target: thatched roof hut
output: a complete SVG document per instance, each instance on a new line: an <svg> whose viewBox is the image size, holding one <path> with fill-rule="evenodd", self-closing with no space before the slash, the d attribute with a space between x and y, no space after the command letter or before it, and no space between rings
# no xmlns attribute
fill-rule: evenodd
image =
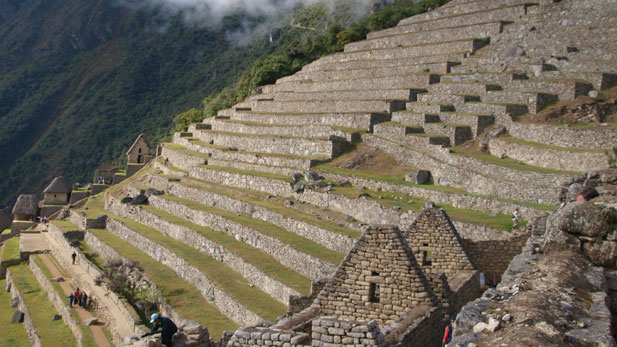
<svg viewBox="0 0 617 347"><path fill-rule="evenodd" d="M0 210L0 232L10 227L12 222L10 218L4 211Z"/></svg>
<svg viewBox="0 0 617 347"><path fill-rule="evenodd" d="M27 194L21 194L18 198L13 208L12 213L15 215L29 215L36 216L38 211L38 201L35 195Z"/></svg>
<svg viewBox="0 0 617 347"><path fill-rule="evenodd" d="M67 194L71 192L71 188L67 181L62 177L64 176L58 176L45 188L44 193L62 193Z"/></svg>

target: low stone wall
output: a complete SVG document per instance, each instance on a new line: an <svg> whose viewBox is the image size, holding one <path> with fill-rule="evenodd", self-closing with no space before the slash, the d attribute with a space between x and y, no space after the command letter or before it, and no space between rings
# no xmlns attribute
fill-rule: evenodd
<svg viewBox="0 0 617 347"><path fill-rule="evenodd" d="M313 160L301 158L274 156L255 154L257 153L230 151L219 151L212 154L212 159L231 161L238 161L265 166L294 168L297 170L306 170L310 169L312 165L318 162L318 160Z"/></svg>
<svg viewBox="0 0 617 347"><path fill-rule="evenodd" d="M73 190L70 197L69 204L74 204L80 201L89 197L90 195L90 191L77 191Z"/></svg>
<svg viewBox="0 0 617 347"><path fill-rule="evenodd" d="M6 278L7 282L6 287L8 292L10 292L12 300L17 302L17 309L21 311L24 315L24 319L23 324L29 339L32 347L42 347L42 342L37 332L33 322L30 316L29 310L25 303L22 295L14 284L11 274L10 269L8 269Z"/></svg>
<svg viewBox="0 0 617 347"><path fill-rule="evenodd" d="M480 271L484 273L486 281L495 284L501 282L501 277L514 257L521 252L530 234L529 229L525 229L511 234L510 238L489 240L479 240L463 239L463 242L473 260Z"/></svg>
<svg viewBox="0 0 617 347"><path fill-rule="evenodd" d="M325 125L286 126L274 125L252 125L236 122L226 122L222 120L214 120L212 123L213 130L257 135L271 135L284 136L307 137L322 137L329 138L330 136L334 136L346 139L348 134L341 131L333 129L331 126Z"/></svg>
<svg viewBox="0 0 617 347"><path fill-rule="evenodd" d="M15 233L20 232L29 228L35 224L34 222L30 221L20 221L14 220L11 225L11 229L13 233Z"/></svg>
<svg viewBox="0 0 617 347"><path fill-rule="evenodd" d="M177 255L163 246L156 243L130 229L122 223L116 220L110 220L107 224L107 230L136 247L154 259L169 267L183 279L193 285L202 295L207 300L214 299L213 303L221 313L228 317L239 325L250 325L259 323L266 320L246 308L224 291L220 290L212 281L199 270Z"/></svg>
<svg viewBox="0 0 617 347"><path fill-rule="evenodd" d="M208 164L214 166L220 167L233 168L247 171L262 172L271 174L284 175L291 175L299 170L294 168L282 167L270 166L266 166L261 164L257 164L249 163L238 161L230 161L214 159L208 159Z"/></svg>
<svg viewBox="0 0 617 347"><path fill-rule="evenodd" d="M277 280L273 279L253 265L244 261L240 256L228 250L223 246L204 237L198 232L194 230L171 223L137 206L124 205L117 201L112 201L107 204L107 209L116 215L134 220L157 230L163 234L178 240L223 263L240 274L254 285L280 302L287 305L291 295L299 295L299 293Z"/></svg>
<svg viewBox="0 0 617 347"><path fill-rule="evenodd" d="M291 183L280 180L266 177L247 175L238 173L195 167L190 170L189 176L200 179L220 184L242 188L256 190L280 196L290 196L292 192Z"/></svg>
<svg viewBox="0 0 617 347"><path fill-rule="evenodd" d="M149 201L151 206L168 212L175 215L188 217L190 221L228 234L259 249L263 252L272 256L283 265L295 270L312 280L316 280L332 276L336 269L336 265L316 258L293 248L273 237L262 234L256 230L251 228L227 219L221 216L202 211L197 211L189 208L181 204L156 196L152 196Z"/></svg>
<svg viewBox="0 0 617 347"><path fill-rule="evenodd" d="M584 149L611 149L617 146L617 133L614 129L598 130L577 129L564 126L560 126L533 124L518 123L514 122L509 129L509 133L513 136L524 140L541 143L554 146L579 148Z"/></svg>
<svg viewBox="0 0 617 347"><path fill-rule="evenodd" d="M403 316L396 322L387 327L384 332L387 346L438 346L442 338L445 325L442 321L443 314L441 308L435 307L426 311L425 314L417 318L408 315L413 314L413 311Z"/></svg>
<svg viewBox="0 0 617 347"><path fill-rule="evenodd" d="M605 153L597 152L580 152L528 146L512 141L508 141L498 138L494 138L489 141L489 150L492 155L499 157L506 155L510 158L523 162L527 164L550 169L561 170L579 171L584 172L607 169L609 166L609 159Z"/></svg>
<svg viewBox="0 0 617 347"><path fill-rule="evenodd" d="M290 330L286 330L258 327L252 327L248 328L238 329L231 338L228 346L238 347L262 345L279 346L293 347L300 346L306 346L310 339L308 334L300 333Z"/></svg>
<svg viewBox="0 0 617 347"><path fill-rule="evenodd" d="M332 346L350 345L373 346L385 346L385 336L380 330L377 321L374 320L369 322L339 319L329 316L322 316L312 321L312 334L313 346Z"/></svg>
<svg viewBox="0 0 617 347"><path fill-rule="evenodd" d="M59 294L37 264L31 259L29 262L29 266L34 276L40 285L47 293L48 298L61 316L65 324L69 327L78 343L78 346L83 347L83 336L82 332L78 326L79 322L76 322L69 309L65 303L66 299Z"/></svg>
<svg viewBox="0 0 617 347"><path fill-rule="evenodd" d="M161 156L168 159L175 166L181 169L188 170L194 167L199 165L206 164L207 160L201 156L193 155L186 152L162 145L162 152Z"/></svg>
<svg viewBox="0 0 617 347"><path fill-rule="evenodd" d="M39 215L42 217L49 217L60 210L65 206L63 205L51 205L49 206L45 206L41 207Z"/></svg>
<svg viewBox="0 0 617 347"><path fill-rule="evenodd" d="M472 272L462 272L453 277L448 279L451 291L450 303L451 305L449 313L454 314L458 313L464 305L471 301L472 301L481 296L484 288L480 287L480 271L474 271Z"/></svg>
<svg viewBox="0 0 617 347"><path fill-rule="evenodd" d="M23 261L20 257L20 259L7 260L3 261L0 262L0 278L4 278L6 277L7 269L11 266L16 265L22 262Z"/></svg>
<svg viewBox="0 0 617 347"><path fill-rule="evenodd" d="M355 240L347 236L331 232L314 225L291 218L257 205L239 200L223 195L195 188L191 188L170 181L169 186L169 193L179 197L205 204L211 204L216 203L216 207L237 213L247 214L257 219L273 224L311 240L331 249L343 253L349 252L355 243Z"/></svg>
<svg viewBox="0 0 617 347"><path fill-rule="evenodd" d="M332 126L340 126L344 127L370 129L373 125L390 119L390 115L374 113L335 113L313 114L309 113L305 114L291 115L284 113L257 114L240 112L235 112L230 116L235 120L260 122L264 123L285 124L297 125L308 124L328 124Z"/></svg>

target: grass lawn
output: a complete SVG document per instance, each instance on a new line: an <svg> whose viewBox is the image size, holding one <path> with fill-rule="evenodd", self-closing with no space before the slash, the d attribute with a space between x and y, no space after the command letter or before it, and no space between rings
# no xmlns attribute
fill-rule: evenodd
<svg viewBox="0 0 617 347"><path fill-rule="evenodd" d="M174 224L188 228L196 231L204 237L224 247L228 250L241 257L243 260L259 269L265 273L270 277L279 281L303 294L310 294L311 281L304 276L282 265L270 255L266 254L244 242L237 241L235 238L223 232L213 230L209 228L192 223L187 220L150 206L145 205L141 207L151 213Z"/></svg>
<svg viewBox="0 0 617 347"><path fill-rule="evenodd" d="M48 299L47 294L40 286L26 263L23 263L9 268L14 279L14 283L23 296L25 303L28 308L31 318L39 336L40 336L43 346L77 346L77 342L70 329L66 326L62 320L52 321L52 316L58 313Z"/></svg>
<svg viewBox="0 0 617 347"><path fill-rule="evenodd" d="M256 230L261 233L278 239L284 243L297 250L323 260L328 261L334 264L339 264L344 257L344 255L320 245L313 241L274 225L251 217L246 215L238 214L229 211L218 209L214 207L202 204L189 200L176 197L172 195L163 195L162 197L182 204L194 210L215 214L248 227Z"/></svg>
<svg viewBox="0 0 617 347"><path fill-rule="evenodd" d="M61 228L65 233L68 232L72 231L81 230L80 228L68 220L51 220L50 222L55 225Z"/></svg>
<svg viewBox="0 0 617 347"><path fill-rule="evenodd" d="M2 250L2 254L0 258L1 261L5 261L16 260L20 258L19 246L20 242L19 237L14 237L5 241Z"/></svg>
<svg viewBox="0 0 617 347"><path fill-rule="evenodd" d="M501 230L510 231L512 228L512 223L511 216L504 214L498 214L491 216L491 212L457 208L447 205L437 204L434 206L443 208L452 220L467 223L482 225ZM427 200L410 196L406 194L393 192L381 191L363 190L371 196L373 200L385 207L390 208L398 206L404 211L410 210L417 212L421 211ZM346 187L334 186L333 192L347 197L353 199L357 198L360 193L354 187ZM519 226L524 226L528 222L521 218L519 221Z"/></svg>
<svg viewBox="0 0 617 347"><path fill-rule="evenodd" d="M218 338L222 336L223 330L232 331L238 328L238 325L219 312L217 308L205 299L195 287L178 276L174 271L142 252L138 249L106 230L100 229L89 230L102 241L127 258L138 262L144 269L148 278L156 284L169 304L182 316L206 326L213 337Z"/></svg>
<svg viewBox="0 0 617 347"><path fill-rule="evenodd" d="M74 308L69 308L72 317L77 323L77 325L81 331L83 336L82 343L85 346L96 346L95 340L91 330L86 326L80 324L81 320L78 315ZM53 277L49 269L45 265L39 256L32 256L31 258L42 271L47 279L51 280ZM67 297L59 283L50 281L55 290L59 297L63 299ZM63 269L59 265L56 259L49 253L49 258L53 261L58 269L63 273ZM65 277L69 276L64 275ZM110 343L112 342L110 339Z"/></svg>
<svg viewBox="0 0 617 347"><path fill-rule="evenodd" d="M28 347L30 344L26 331L22 323L11 323L10 321L16 308L10 307L11 301L11 294L3 290L0 290L0 324L2 325L2 329L0 329L0 346L23 347ZM4 288L6 284L6 279L0 279L0 287Z"/></svg>

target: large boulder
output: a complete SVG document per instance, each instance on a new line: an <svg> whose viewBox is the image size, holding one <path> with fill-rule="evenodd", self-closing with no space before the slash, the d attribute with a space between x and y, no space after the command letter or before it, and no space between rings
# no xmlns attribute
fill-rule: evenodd
<svg viewBox="0 0 617 347"><path fill-rule="evenodd" d="M553 215L548 222L548 227L553 229L553 227L565 232L576 235L581 235L596 238L601 238L605 236L609 230L609 226L602 214L601 209L590 203L584 202L571 202Z"/></svg>
<svg viewBox="0 0 617 347"><path fill-rule="evenodd" d="M409 182L416 184L422 184L429 183L429 182L431 178L431 172L427 170L417 170L412 172L411 172L406 175L405 178L406 181Z"/></svg>
<svg viewBox="0 0 617 347"><path fill-rule="evenodd" d="M595 264L601 266L614 268L616 266L617 254L617 242L609 241L603 241L601 242L587 242L583 244L583 253Z"/></svg>

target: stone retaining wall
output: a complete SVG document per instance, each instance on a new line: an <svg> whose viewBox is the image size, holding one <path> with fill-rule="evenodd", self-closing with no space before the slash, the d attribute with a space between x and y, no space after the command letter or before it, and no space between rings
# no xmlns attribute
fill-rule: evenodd
<svg viewBox="0 0 617 347"><path fill-rule="evenodd" d="M189 171L189 176L200 179L224 185L260 191L280 196L290 196L292 193L292 188L290 183L282 180L265 177L249 175L239 173L223 171L213 169L198 167L194 167Z"/></svg>
<svg viewBox="0 0 617 347"><path fill-rule="evenodd" d="M10 269L8 269L6 279L6 289L11 295L12 301L16 301L17 305L16 309L20 310L24 315L24 319L23 324L29 339L32 347L42 347L42 342L37 332L33 322L30 316L29 310L25 303L22 295L14 284L12 278Z"/></svg>
<svg viewBox="0 0 617 347"><path fill-rule="evenodd" d="M311 224L287 217L279 213L270 210L261 206L204 190L188 187L173 182L169 182L169 193L179 197L205 204L209 204L216 203L216 207L237 213L247 214L254 218L273 224L311 240L333 250L343 253L347 253L355 245L355 240L347 236L332 232Z"/></svg>
<svg viewBox="0 0 617 347"><path fill-rule="evenodd" d="M240 325L252 325L266 320L246 308L224 291L221 290L199 270L177 255L163 246L152 241L129 228L121 222L111 219L107 224L107 230L124 240L148 255L162 264L169 267L183 279L193 285L202 295L207 300L213 299L214 306L223 314L235 322Z"/></svg>
<svg viewBox="0 0 617 347"><path fill-rule="evenodd" d="M304 158L286 157L266 155L255 153L231 151L220 151L212 154L211 160L215 160L236 161L272 167L279 167L294 168L297 170L307 170L317 163L322 161L316 160Z"/></svg>
<svg viewBox="0 0 617 347"><path fill-rule="evenodd" d="M293 173L298 171L298 169L285 167L269 166L264 165L260 164L247 163L238 161L232 161L213 159L209 159L208 164L213 166L238 169L248 171L269 173L270 174L284 175L284 176L293 174Z"/></svg>
<svg viewBox="0 0 617 347"><path fill-rule="evenodd" d="M387 345L406 346L434 346L438 345L438 341L442 340L444 328L445 326L442 321L443 314L441 308L437 307L429 309L424 315L417 318L408 317L413 311L403 316L396 322L385 329L385 337Z"/></svg>
<svg viewBox="0 0 617 347"><path fill-rule="evenodd" d="M201 252L225 264L240 274L251 283L283 304L288 305L290 295L299 295L299 293L277 280L273 279L253 265L244 261L240 256L228 250L223 246L204 237L198 232L194 230L171 223L147 211L136 206L123 205L117 201L108 202L107 208L114 214L137 221L147 226L155 229L167 236L171 237L197 249Z"/></svg>
<svg viewBox="0 0 617 347"><path fill-rule="evenodd" d="M494 138L489 140L489 149L491 154L498 157L505 155L510 158L535 166L558 170L565 170L586 172L591 171L607 169L609 166L609 160L606 153L596 152L578 152L530 146L497 138Z"/></svg>
<svg viewBox="0 0 617 347"><path fill-rule="evenodd" d="M191 222L224 232L232 236L241 241L245 242L267 254L273 256L279 263L300 273L312 280L316 280L332 276L336 269L336 265L319 259L295 249L275 238L267 235L262 234L256 230L225 218L221 216L202 211L197 211L189 208L179 203L156 196L151 196L150 200L150 205L157 208L178 216L186 216Z"/></svg>
<svg viewBox="0 0 617 347"><path fill-rule="evenodd" d="M269 125L265 124L260 126L234 122L226 122L222 120L216 120L212 122L213 130L218 131L231 132L258 135L273 135L284 136L307 137L327 137L334 136L346 139L348 135L342 131L333 129L331 126L325 125L307 125L291 126Z"/></svg>
<svg viewBox="0 0 617 347"><path fill-rule="evenodd" d="M480 287L480 271L474 271L471 273L462 273L459 275L453 277L463 276L465 280L458 280L454 278L449 278L448 281L451 291L450 304L451 304L449 312L451 315L459 312L464 305L471 301L472 301L481 296L484 288Z"/></svg>
<svg viewBox="0 0 617 347"><path fill-rule="evenodd" d="M195 155L163 145L162 144L162 149L161 156L168 159L175 166L181 169L185 170L189 170L193 167L207 163L207 159L200 156Z"/></svg>
<svg viewBox="0 0 617 347"><path fill-rule="evenodd" d="M322 316L312 321L312 334L313 346L328 346L332 345L336 346L347 345L376 346L385 346L385 336L380 330L378 323L374 320L369 322L340 319L329 316Z"/></svg>
<svg viewBox="0 0 617 347"><path fill-rule="evenodd" d="M509 133L514 137L529 141L541 143L554 146L587 149L611 149L617 146L617 133L616 129L597 130L577 129L564 126L559 126L535 124L527 124L514 122L509 128Z"/></svg>
<svg viewBox="0 0 617 347"><path fill-rule="evenodd" d="M255 113L235 112L232 116L233 120L260 122L263 123L300 125L315 124L327 124L331 126L340 126L344 127L370 129L372 125L380 122L390 120L389 114L371 113L311 113L292 115L284 113L265 113L263 114Z"/></svg>
<svg viewBox="0 0 617 347"><path fill-rule="evenodd" d="M296 332L291 330L286 330L258 327L250 327L248 328L238 329L231 338L228 346L239 347L245 347L260 345L293 347L300 346L307 346L310 339L308 334Z"/></svg>
<svg viewBox="0 0 617 347"><path fill-rule="evenodd" d="M332 91L346 90L347 91L379 89L423 89L432 84L440 81L440 76L436 74L424 73L418 73L390 76L372 76L368 78L361 78L351 75L346 71L340 71L334 70L329 73L333 79L325 80L318 80L292 81L276 84L272 91L279 92L289 91L294 92L313 92L326 94ZM366 111L393 111L402 109L389 102L376 99L359 100L353 101L347 99L333 100L328 103L320 101L321 97L317 97L311 102L298 102L298 106L306 104L313 107L304 109L310 112L331 112L337 109L343 112ZM294 110L293 100L291 108L283 106L283 102L279 103L270 111L282 112Z"/></svg>
<svg viewBox="0 0 617 347"><path fill-rule="evenodd" d="M52 284L39 267L32 259L29 260L29 266L34 276L43 290L47 292L48 299L56 309L62 318L65 324L69 327L76 339L78 346L83 347L83 336L82 332L78 326L79 322L76 322L65 302L66 302L66 298L60 296Z"/></svg>

